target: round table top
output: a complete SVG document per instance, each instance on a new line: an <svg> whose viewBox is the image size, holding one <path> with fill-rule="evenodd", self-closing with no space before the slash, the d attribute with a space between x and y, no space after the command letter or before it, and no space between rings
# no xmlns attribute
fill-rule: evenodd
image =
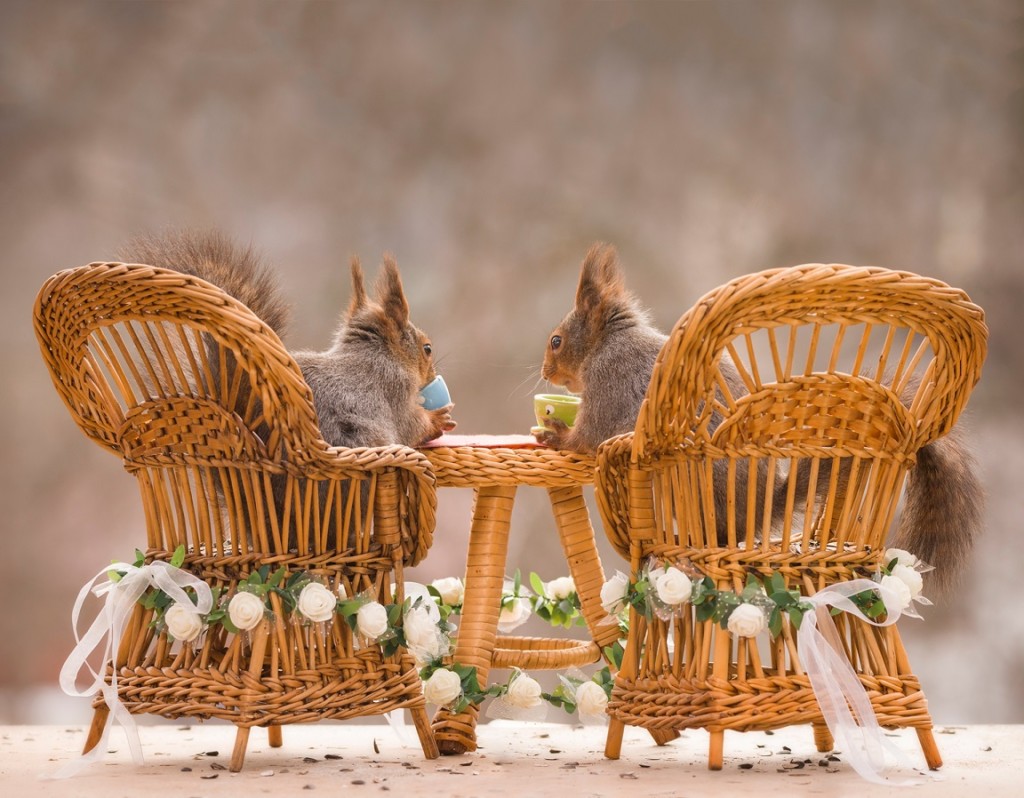
<svg viewBox="0 0 1024 798"><path fill-rule="evenodd" d="M530 437L521 435L495 436L446 435L418 449L429 459L440 487L469 487L531 485L549 488L588 484L594 482L595 458L591 455L551 449L538 444Z"/></svg>

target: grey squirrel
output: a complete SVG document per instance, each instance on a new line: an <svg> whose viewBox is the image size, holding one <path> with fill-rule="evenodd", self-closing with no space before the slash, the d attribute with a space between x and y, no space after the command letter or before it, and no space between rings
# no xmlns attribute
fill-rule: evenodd
<svg viewBox="0 0 1024 798"><path fill-rule="evenodd" d="M591 248L582 265L574 307L550 335L543 359L542 378L581 396L579 415L572 429L557 420L546 419L545 429L536 433L537 440L551 447L591 453L607 439L633 430L652 374L654 363L667 337L654 328L636 298L626 289L615 248L599 243ZM935 574L939 588L951 587L966 563L982 522L983 492L973 459L956 427L949 434L918 450L916 465L910 472L904 497L905 503L893 545L911 552L937 567ZM714 489L719 540L724 542L726 520L724 474L716 474ZM733 364L725 358L720 369L734 397L747 392ZM784 510L788 478L776 479L773 507L778 514ZM745 490L739 490L736 509L737 517L745 517ZM805 470L797 469L797 493L807 490ZM917 385L911 385L903 401L907 404ZM757 503L764 501L761 475ZM827 484L825 467L818 484ZM745 472L737 476L745 482Z"/></svg>
<svg viewBox="0 0 1024 798"><path fill-rule="evenodd" d="M394 258L385 255L376 287L376 301L368 297L358 259L351 262L352 298L329 348L323 351L291 352L312 392L323 440L332 446L365 447L401 444L414 447L455 428L451 415L452 405L428 411L418 403L418 390L436 376L430 339L411 323L409 307ZM283 337L289 312L273 273L252 248L238 247L223 233L186 231L138 237L118 252L122 261L166 268L200 278L217 286L252 310L262 321ZM243 407L248 398L242 394L239 399Z"/></svg>

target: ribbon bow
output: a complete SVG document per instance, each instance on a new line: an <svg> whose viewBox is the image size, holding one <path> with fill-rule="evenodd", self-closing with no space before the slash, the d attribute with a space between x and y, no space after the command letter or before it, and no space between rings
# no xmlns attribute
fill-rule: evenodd
<svg viewBox="0 0 1024 798"><path fill-rule="evenodd" d="M201 614L208 614L212 608L212 592L207 584L189 573L161 560L141 567L121 562L104 568L83 586L78 595L72 613L72 626L76 644L61 669L59 680L62 690L71 697L88 697L101 693L110 711L99 742L92 750L57 771L52 778L66 778L79 772L105 752L111 721L115 718L124 729L135 764L143 764L143 758L135 721L119 699L117 691L117 668L112 667L109 685L105 679L105 671L119 650L121 637L128 616L143 593L151 586L163 591L176 602ZM105 597L103 607L83 636L79 636L79 615L89 592L99 597ZM92 683L82 689L76 687L77 678L83 667L92 675ZM89 656L102 645L103 651L102 660L97 671L88 663ZM123 572L122 579L97 585L97 581L111 571ZM197 596L196 604L184 591L185 586L193 588Z"/></svg>
<svg viewBox="0 0 1024 798"><path fill-rule="evenodd" d="M885 753L891 754L899 766L911 767L904 754L884 737L867 694L845 654L827 607L832 606L854 615L875 626L882 627L894 624L902 614L901 601L895 593L879 583L865 579L857 579L827 587L807 599L816 610L806 614L797 633L800 657L827 725L838 747L846 752L852 766L857 773L870 782L889 785L905 785L918 783L912 780L893 782L882 775L886 766ZM877 591L886 607L886 619L882 621L873 620L864 615L849 597L866 591Z"/></svg>

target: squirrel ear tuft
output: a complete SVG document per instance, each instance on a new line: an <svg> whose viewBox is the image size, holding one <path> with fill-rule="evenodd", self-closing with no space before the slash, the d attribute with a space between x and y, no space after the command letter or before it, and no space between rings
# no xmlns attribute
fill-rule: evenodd
<svg viewBox="0 0 1024 798"><path fill-rule="evenodd" d="M409 323L409 306L404 293L401 280L396 261L391 253L385 253L383 260L382 268L376 287L378 300L383 308L387 317L395 322L400 329Z"/></svg>
<svg viewBox="0 0 1024 798"><path fill-rule="evenodd" d="M584 313L591 312L604 303L628 298L622 274L618 264L617 250L609 244L598 242L591 247L584 260L581 271L581 275L576 297L576 309Z"/></svg>
<svg viewBox="0 0 1024 798"><path fill-rule="evenodd" d="M353 256L351 263L351 270L353 289L350 303L348 313L350 317L366 306L368 300L364 285L364 281L362 269L359 260L357 256Z"/></svg>

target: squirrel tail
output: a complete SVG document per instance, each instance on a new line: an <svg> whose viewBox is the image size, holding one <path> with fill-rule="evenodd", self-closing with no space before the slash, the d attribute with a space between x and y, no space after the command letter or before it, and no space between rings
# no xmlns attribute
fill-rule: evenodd
<svg viewBox="0 0 1024 798"><path fill-rule="evenodd" d="M169 269L205 280L219 287L231 296L244 304L281 337L284 333L288 319L288 307L284 300L275 274L252 247L243 247L236 244L226 235L217 231L185 231L154 234L134 238L117 253L122 262L143 264Z"/></svg>
<svg viewBox="0 0 1024 798"><path fill-rule="evenodd" d="M967 563L974 543L982 528L984 495L974 459L964 442L961 432L955 426L949 434L918 450L916 466L909 472L904 505L893 545L908 551L937 568L931 577L941 593L957 585Z"/></svg>
<svg viewBox="0 0 1024 798"><path fill-rule="evenodd" d="M160 233L135 238L119 250L118 257L125 263L138 263L169 269L210 282L244 304L280 336L286 327L288 311L274 273L251 247L240 247L224 234L216 231L203 232L186 231ZM262 414L260 402L253 397L249 378L245 375L239 380L234 380L235 358L229 351L223 359L213 336L203 334L207 350L208 372L199 378L206 386L206 390L220 397L243 418L259 418ZM257 434L266 438L266 421L257 428ZM221 375L221 362L226 366L226 374Z"/></svg>

